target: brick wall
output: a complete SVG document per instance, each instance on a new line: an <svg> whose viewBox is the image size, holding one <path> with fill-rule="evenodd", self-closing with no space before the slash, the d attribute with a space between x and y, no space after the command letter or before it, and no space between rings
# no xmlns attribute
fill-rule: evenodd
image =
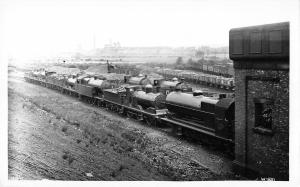
<svg viewBox="0 0 300 187"><path fill-rule="evenodd" d="M236 97L236 109L235 116L236 120L235 125L235 156L235 163L258 173L262 176L267 177L272 177L276 180L288 180L289 146L289 72L285 70L273 70L235 69ZM272 126L266 131L262 128L255 126L257 125L255 115L255 104L256 100L269 100L271 104L267 106L272 109Z"/></svg>

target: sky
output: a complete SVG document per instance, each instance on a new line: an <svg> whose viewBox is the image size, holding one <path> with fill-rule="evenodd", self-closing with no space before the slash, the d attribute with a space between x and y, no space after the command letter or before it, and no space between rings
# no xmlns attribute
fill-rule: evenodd
<svg viewBox="0 0 300 187"><path fill-rule="evenodd" d="M48 55L53 55L59 52L75 51L80 48L86 50L93 49L95 37L96 48L101 48L110 41L120 42L121 46L169 46L173 47L188 46L193 46L197 47L207 45L214 47L221 46L228 46L228 35L231 28L263 24L287 21L291 21L297 14L298 8L298 0L209 0L159 0L121 0L45 0L0 0L1 9L0 16L1 29L0 36L3 42L1 48L6 56L15 57L30 57Z"/></svg>
<svg viewBox="0 0 300 187"><path fill-rule="evenodd" d="M290 21L291 34L290 91L290 170L290 181L299 181L299 157L300 153L299 144L299 127L298 123L299 109L300 60L299 51L300 47L299 26L299 0L166 0L69 0L0 0L0 79L2 88L7 88L7 65L4 61L11 57L22 59L51 55L60 52L77 50L80 45L82 49L89 50L93 48L93 37L96 36L96 47L102 47L111 40L120 42L122 46L169 46L173 47L186 46L228 46L229 29L233 28L279 22ZM0 108L1 117L3 124L7 123L8 112L7 108L8 95L6 89L1 89L0 94L1 101ZM4 130L0 131L4 148L7 144L7 128L3 125ZM0 161L7 163L7 153L4 149ZM7 171L4 166L0 176L7 180ZM32 182L26 184L33 186ZM271 182L269 186L275 186ZM193 183L195 187L198 183ZM253 185L248 182L248 186Z"/></svg>

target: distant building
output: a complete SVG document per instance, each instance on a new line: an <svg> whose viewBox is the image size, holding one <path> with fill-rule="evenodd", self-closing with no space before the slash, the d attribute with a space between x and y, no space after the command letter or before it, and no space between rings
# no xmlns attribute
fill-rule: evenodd
<svg viewBox="0 0 300 187"><path fill-rule="evenodd" d="M176 48L166 47L119 47L121 46L113 43L105 45L103 49L101 49L97 50L97 55L100 56L105 56L132 57L167 57L171 56L176 57L180 56L187 57L195 57L196 53L196 51L195 47L180 47Z"/></svg>

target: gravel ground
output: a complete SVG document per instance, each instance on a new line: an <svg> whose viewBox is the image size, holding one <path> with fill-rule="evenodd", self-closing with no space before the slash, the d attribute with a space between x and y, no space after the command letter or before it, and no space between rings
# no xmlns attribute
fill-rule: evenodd
<svg viewBox="0 0 300 187"><path fill-rule="evenodd" d="M109 111L80 102L75 98L69 97L52 90L24 82L15 78L9 77L8 92L9 99L8 108L9 113L8 130L8 167L9 179L41 179L64 180L163 180L235 180L241 177L231 174L231 160L200 144L196 144L170 135L162 130L154 128L133 120L122 117Z"/></svg>

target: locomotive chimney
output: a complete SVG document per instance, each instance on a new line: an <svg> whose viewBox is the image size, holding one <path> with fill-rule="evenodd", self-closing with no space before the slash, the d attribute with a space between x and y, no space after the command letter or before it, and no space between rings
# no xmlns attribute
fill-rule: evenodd
<svg viewBox="0 0 300 187"><path fill-rule="evenodd" d="M180 83L183 83L185 79L184 78L180 78Z"/></svg>

